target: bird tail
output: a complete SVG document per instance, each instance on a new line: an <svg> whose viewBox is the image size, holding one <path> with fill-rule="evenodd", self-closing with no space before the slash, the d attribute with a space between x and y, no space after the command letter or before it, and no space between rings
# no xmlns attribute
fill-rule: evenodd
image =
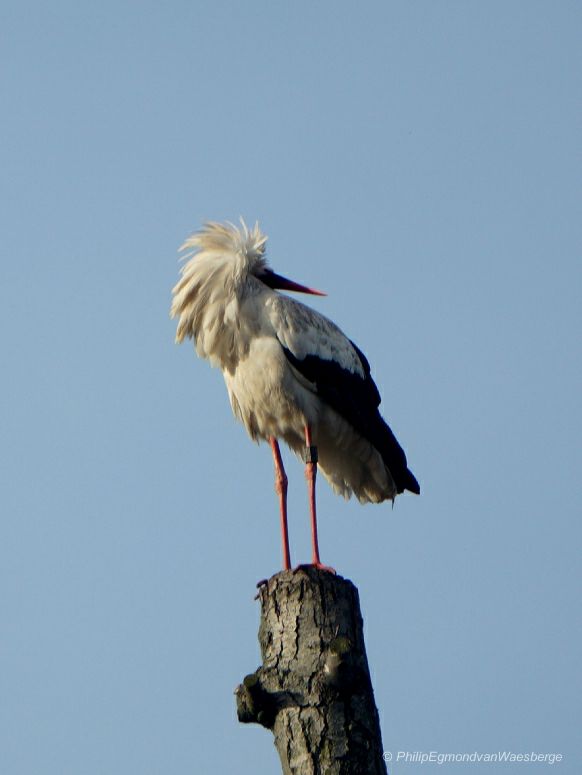
<svg viewBox="0 0 582 775"><path fill-rule="evenodd" d="M406 470L401 477L400 483L404 490L408 490L413 493L419 495L420 493L420 487L418 481L410 470L407 467Z"/></svg>
<svg viewBox="0 0 582 775"><path fill-rule="evenodd" d="M406 490L416 494L420 494L420 486L413 473L408 469L406 455L390 428L377 410L374 421L370 423L368 437L380 453L387 467L391 474L399 494Z"/></svg>

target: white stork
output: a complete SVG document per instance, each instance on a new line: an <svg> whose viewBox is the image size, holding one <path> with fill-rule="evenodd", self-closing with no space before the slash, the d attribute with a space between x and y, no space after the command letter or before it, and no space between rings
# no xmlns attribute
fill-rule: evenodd
<svg viewBox="0 0 582 775"><path fill-rule="evenodd" d="M181 343L187 336L194 340L198 355L223 371L233 413L244 425L252 439L269 441L275 464L275 488L279 497L284 569L291 568L287 523L287 481L277 440L282 440L305 461L310 505L313 565L324 569L319 557L315 497L317 464L335 492L349 498L353 492L361 503L392 500L405 490L419 494L419 484L407 466L406 455L379 412L380 394L370 374L369 362L359 348L329 319L286 295L278 294L277 289L319 295L325 294L286 279L269 268L265 256L266 237L256 225L249 230L242 219L240 229L231 224L208 223L187 239L181 249L188 251L174 292L170 316L178 318L176 342Z"/></svg>

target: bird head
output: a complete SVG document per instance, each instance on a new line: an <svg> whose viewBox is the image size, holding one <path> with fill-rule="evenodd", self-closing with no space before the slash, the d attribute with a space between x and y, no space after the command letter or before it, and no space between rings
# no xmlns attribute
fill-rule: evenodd
<svg viewBox="0 0 582 775"><path fill-rule="evenodd" d="M241 228L229 223L207 222L201 230L190 236L181 247L181 251L186 251L184 264L181 270L181 278L173 290L171 316L179 318L175 341L180 342L186 337L194 338L199 354L212 359L226 340L225 336L220 337L220 332L229 330L234 322L240 327L238 316L239 305L245 299L270 289L278 289L318 295L326 295L321 292L290 280L274 272L267 264L265 249L267 238L260 230L257 223L250 230L241 218ZM232 354L230 348L227 356L222 353L215 359L221 363L230 363Z"/></svg>
<svg viewBox="0 0 582 775"><path fill-rule="evenodd" d="M274 272L267 264L266 253L267 236L261 232L258 222L250 229L241 217L241 227L237 228L233 223L225 223L207 222L200 231L193 234L185 241L180 250L190 252L184 257L188 259L196 256L196 261L199 266L208 263L208 268L213 274L219 272L220 267L229 268L229 273L235 282L240 285L250 276L256 278L271 289L298 292L314 295L325 296L325 293L293 281Z"/></svg>

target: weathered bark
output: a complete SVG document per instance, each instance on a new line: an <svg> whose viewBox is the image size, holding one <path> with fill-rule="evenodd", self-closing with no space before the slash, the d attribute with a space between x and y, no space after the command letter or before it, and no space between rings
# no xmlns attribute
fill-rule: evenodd
<svg viewBox="0 0 582 775"><path fill-rule="evenodd" d="M272 730L285 775L386 775L378 716L374 701L363 637L363 627L357 590L350 581L328 572L306 566L296 570L278 573L260 587L261 618L259 636L263 665L254 673L246 677L236 691L238 717L242 723L256 722Z"/></svg>

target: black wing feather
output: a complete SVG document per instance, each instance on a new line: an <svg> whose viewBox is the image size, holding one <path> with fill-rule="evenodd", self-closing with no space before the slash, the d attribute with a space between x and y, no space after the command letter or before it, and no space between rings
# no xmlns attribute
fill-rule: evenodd
<svg viewBox="0 0 582 775"><path fill-rule="evenodd" d="M421 493L418 482L408 468L405 454L390 428L381 416L378 409L381 399L378 389L371 376L369 362L359 348L350 340L360 360L364 373L364 377L341 367L337 362L320 358L314 355L308 355L302 359L297 358L291 351L282 345L285 356L294 368L315 386L319 396L349 423L379 451L396 484L398 494L406 489L417 494Z"/></svg>

